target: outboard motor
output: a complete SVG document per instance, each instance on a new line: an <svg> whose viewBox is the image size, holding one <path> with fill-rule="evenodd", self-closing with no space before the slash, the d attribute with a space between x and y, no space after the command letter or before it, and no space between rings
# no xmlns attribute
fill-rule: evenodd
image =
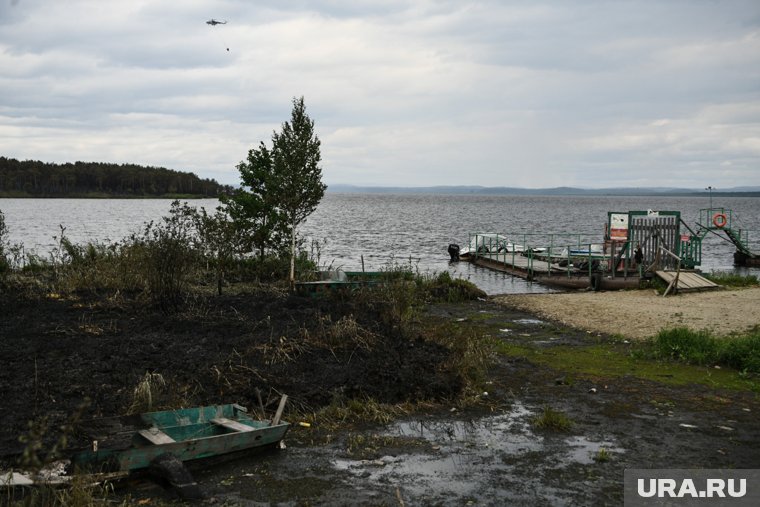
<svg viewBox="0 0 760 507"><path fill-rule="evenodd" d="M460 246L457 244L449 244L448 248L448 252L450 256L450 260L453 262L456 262L460 260L459 253L460 255Z"/></svg>

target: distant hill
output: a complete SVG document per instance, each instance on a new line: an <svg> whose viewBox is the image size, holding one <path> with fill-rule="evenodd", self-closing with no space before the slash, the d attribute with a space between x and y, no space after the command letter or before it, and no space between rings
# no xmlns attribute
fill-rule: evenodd
<svg viewBox="0 0 760 507"><path fill-rule="evenodd" d="M212 179L201 179L195 173L177 171L160 167L149 167L131 164L116 165L111 163L81 162L57 164L29 160L21 161L10 158L0 157L0 197L212 197L216 197L224 193L231 192L232 188L218 183Z"/></svg>
<svg viewBox="0 0 760 507"><path fill-rule="evenodd" d="M560 187L537 189L531 189L512 187L452 186L408 187L358 186L337 184L328 186L327 191L335 193L420 194L465 195L534 195L549 196L554 195L579 196L705 196L709 193L703 189L643 187L635 188L612 188L590 189L567 187ZM760 196L760 187L751 187L747 186L716 190L712 190L713 197L738 196L753 197Z"/></svg>

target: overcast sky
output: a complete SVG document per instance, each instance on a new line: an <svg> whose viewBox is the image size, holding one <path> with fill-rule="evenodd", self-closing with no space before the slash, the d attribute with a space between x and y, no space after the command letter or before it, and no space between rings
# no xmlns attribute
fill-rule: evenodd
<svg viewBox="0 0 760 507"><path fill-rule="evenodd" d="M277 0L266 1L154 0L0 0L0 156L51 162L92 161L142 164L189 171L227 183L238 183L237 163L290 117L293 97L303 97L322 143L323 179L328 184L424 186L461 185L552 187L672 186L698 188L760 185L760 1L604 1L586 0L527 1ZM210 18L227 21L227 25L207 26Z"/></svg>

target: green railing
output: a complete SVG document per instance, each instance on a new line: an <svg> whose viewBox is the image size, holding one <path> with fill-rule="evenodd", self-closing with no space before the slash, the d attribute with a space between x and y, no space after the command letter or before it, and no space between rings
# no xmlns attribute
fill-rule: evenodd
<svg viewBox="0 0 760 507"><path fill-rule="evenodd" d="M700 209L699 214L699 220L697 223L698 227L704 231L715 230L731 229L733 224L733 214L732 210L721 207L710 208ZM701 236L704 237L704 232Z"/></svg>
<svg viewBox="0 0 760 507"><path fill-rule="evenodd" d="M734 218L732 210L720 207L721 208L708 208L700 210L700 216L698 224L700 240L704 238L708 233L713 233L718 234L717 230L724 232L729 239L736 247L737 251L747 255L753 255L749 232L750 231L734 228Z"/></svg>
<svg viewBox="0 0 760 507"><path fill-rule="evenodd" d="M519 268L527 272L528 279L533 279L538 263L545 263L547 273L558 274L558 268L563 267L565 277L579 274L578 264L585 262L584 268L590 277L595 271L615 277L619 273L625 277L638 272L631 266L630 241L608 241L604 243L588 240L588 236L580 233L521 233L513 234L485 233L470 233L469 244L470 255L488 259L517 267L516 256L523 256L526 260L526 264L521 264ZM565 261L564 266L559 266L560 261ZM518 238L512 242L507 238ZM566 240L572 238L571 243Z"/></svg>

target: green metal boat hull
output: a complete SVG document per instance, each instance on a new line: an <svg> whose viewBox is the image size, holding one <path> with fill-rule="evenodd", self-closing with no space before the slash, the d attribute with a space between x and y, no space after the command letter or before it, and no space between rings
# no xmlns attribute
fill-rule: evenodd
<svg viewBox="0 0 760 507"><path fill-rule="evenodd" d="M182 461L188 461L219 457L242 451L275 446L283 439L289 427L288 422L272 425L267 421L260 421L250 418L243 408L238 405L230 404L140 414L138 421L134 417L127 420L121 430L122 435L128 432L132 435L128 445L114 448L107 446L109 439L104 439L104 449L93 442L93 449L78 452L71 459L75 467L92 471L115 470L129 471L147 468L156 457L169 452Z"/></svg>

